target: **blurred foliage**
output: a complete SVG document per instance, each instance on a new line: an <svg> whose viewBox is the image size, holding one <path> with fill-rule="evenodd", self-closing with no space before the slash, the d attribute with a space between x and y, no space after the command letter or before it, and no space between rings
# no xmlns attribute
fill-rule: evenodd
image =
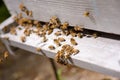
<svg viewBox="0 0 120 80"><path fill-rule="evenodd" d="M3 0L0 0L0 24L2 22L10 16L10 14L7 9L4 3L3 4Z"/></svg>
<svg viewBox="0 0 120 80"><path fill-rule="evenodd" d="M58 69L57 72L58 80L64 80L62 77L62 69Z"/></svg>

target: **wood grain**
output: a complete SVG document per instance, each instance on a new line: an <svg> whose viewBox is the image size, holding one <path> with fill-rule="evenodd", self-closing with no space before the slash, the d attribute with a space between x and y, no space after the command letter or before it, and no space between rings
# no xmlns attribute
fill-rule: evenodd
<svg viewBox="0 0 120 80"><path fill-rule="evenodd" d="M62 22L66 21L70 23L70 25L74 26L75 25L83 25L86 27L84 28L95 30L111 33L116 34L120 34L120 26L119 28L120 22L120 17L119 15L120 11L119 6L120 8L120 1L118 0L4 0L11 14L15 14L19 12L18 7L21 2L23 2L27 8L33 11L34 13L34 19L36 19L42 21L49 21L50 17L55 15L59 17ZM83 14L86 10L90 12L91 16L89 17L84 17Z"/></svg>

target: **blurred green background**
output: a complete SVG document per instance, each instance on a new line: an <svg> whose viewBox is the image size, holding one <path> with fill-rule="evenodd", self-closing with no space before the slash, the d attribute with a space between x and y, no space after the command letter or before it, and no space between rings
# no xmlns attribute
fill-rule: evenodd
<svg viewBox="0 0 120 80"><path fill-rule="evenodd" d="M8 10L3 2L3 0L0 0L0 24L2 22L10 16L10 14Z"/></svg>

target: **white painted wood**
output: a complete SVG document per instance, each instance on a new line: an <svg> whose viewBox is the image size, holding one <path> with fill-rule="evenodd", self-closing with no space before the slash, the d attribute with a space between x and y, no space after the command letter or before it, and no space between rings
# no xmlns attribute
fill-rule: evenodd
<svg viewBox="0 0 120 80"><path fill-rule="evenodd" d="M99 37L95 39L93 38L89 38L85 37L81 39L76 37L77 38L75 38L78 43L78 45L74 47L80 50L79 54L72 56L71 56L73 61L73 65L74 65L87 69L102 73L113 76L118 77L120 78L120 51L119 53L120 47L120 41L116 40L110 39ZM49 51L48 46L51 45L51 44L57 46L53 43L53 39L56 38L58 38L53 34L59 29L55 29L53 33L51 35L47 35L48 41L46 43L42 43L42 38L33 33L28 37L25 43L22 43L20 39L20 36L23 35L23 31L24 29L20 31L20 30L17 29L17 36L12 35L9 33L1 35L1 38L4 40L3 38L5 37L9 37L9 44L16 47L30 51L34 53L41 54L41 53L36 51L36 48L39 47L41 48L46 55L47 56L51 58L55 58L53 57L57 54L55 53L62 47L56 47L56 49L54 50L50 50ZM64 44L70 44L69 38L70 40L71 36L67 36L62 35L66 40L66 42L61 43Z"/></svg>
<svg viewBox="0 0 120 80"><path fill-rule="evenodd" d="M4 0L11 14L15 14L19 12L20 12L19 7L18 7L21 2L23 2L27 8L33 11L34 12L33 16L35 20L36 19L42 21L49 21L50 17L55 15L59 17L62 22L67 21L71 24L69 25L85 25L85 28L101 31L109 33L120 34L120 15L119 17L120 9L120 0ZM91 11L89 12L93 15L90 17L84 17L83 14L86 10Z"/></svg>

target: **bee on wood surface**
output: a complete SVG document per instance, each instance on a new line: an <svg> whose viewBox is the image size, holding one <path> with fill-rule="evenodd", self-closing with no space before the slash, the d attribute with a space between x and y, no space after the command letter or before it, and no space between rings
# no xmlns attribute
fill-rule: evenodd
<svg viewBox="0 0 120 80"><path fill-rule="evenodd" d="M80 38L84 37L83 36L83 33L79 33L76 35Z"/></svg>
<svg viewBox="0 0 120 80"><path fill-rule="evenodd" d="M34 20L33 23L35 25L36 25L40 22L38 20Z"/></svg>
<svg viewBox="0 0 120 80"><path fill-rule="evenodd" d="M46 36L43 36L43 42L45 42L49 39L47 39Z"/></svg>
<svg viewBox="0 0 120 80"><path fill-rule="evenodd" d="M48 35L50 35L53 31L53 29L48 29Z"/></svg>
<svg viewBox="0 0 120 80"><path fill-rule="evenodd" d="M77 45L77 43L74 38L71 38L70 40L71 44L76 45Z"/></svg>
<svg viewBox="0 0 120 80"><path fill-rule="evenodd" d="M69 24L68 22L64 22L60 28L64 30L68 28Z"/></svg>
<svg viewBox="0 0 120 80"><path fill-rule="evenodd" d="M20 18L18 19L22 18L22 13L19 13L17 16L17 18Z"/></svg>
<svg viewBox="0 0 120 80"><path fill-rule="evenodd" d="M2 30L4 33L9 32L8 26L5 26Z"/></svg>
<svg viewBox="0 0 120 80"><path fill-rule="evenodd" d="M78 34L74 31L73 30L72 28L70 31L69 31L72 37L76 37L77 35Z"/></svg>
<svg viewBox="0 0 120 80"><path fill-rule="evenodd" d="M13 35L17 35L16 28L17 27L11 27L10 29L10 33Z"/></svg>
<svg viewBox="0 0 120 80"><path fill-rule="evenodd" d="M63 30L63 34L65 34L67 36L71 33L67 30Z"/></svg>
<svg viewBox="0 0 120 80"><path fill-rule="evenodd" d="M28 16L32 17L33 16L33 12L31 11L29 11Z"/></svg>
<svg viewBox="0 0 120 80"><path fill-rule="evenodd" d="M97 33L93 33L92 37L93 36L95 38L97 38L97 36L98 38Z"/></svg>
<svg viewBox="0 0 120 80"><path fill-rule="evenodd" d="M61 35L61 31L57 31L55 34L56 36L60 36Z"/></svg>
<svg viewBox="0 0 120 80"><path fill-rule="evenodd" d="M54 42L57 46L61 46L60 42L58 41L60 40L54 39Z"/></svg>
<svg viewBox="0 0 120 80"><path fill-rule="evenodd" d="M21 36L20 38L22 42L25 42L26 41L26 37L25 36Z"/></svg>
<svg viewBox="0 0 120 80"><path fill-rule="evenodd" d="M77 49L73 49L73 54L75 55L79 53L80 51Z"/></svg>
<svg viewBox="0 0 120 80"><path fill-rule="evenodd" d="M83 31L83 28L79 26L75 26L74 29L76 31Z"/></svg>
<svg viewBox="0 0 120 80"><path fill-rule="evenodd" d="M22 30L22 28L20 27L18 27L18 30Z"/></svg>
<svg viewBox="0 0 120 80"><path fill-rule="evenodd" d="M49 48L50 50L54 50L56 48L52 45L50 45Z"/></svg>
<svg viewBox="0 0 120 80"><path fill-rule="evenodd" d="M31 32L31 30L29 29L25 29L24 33L26 36L30 36Z"/></svg>
<svg viewBox="0 0 120 80"><path fill-rule="evenodd" d="M62 37L59 37L58 40L61 42L67 41Z"/></svg>
<svg viewBox="0 0 120 80"><path fill-rule="evenodd" d="M36 48L36 49L39 53L41 50L41 48Z"/></svg>
<svg viewBox="0 0 120 80"><path fill-rule="evenodd" d="M76 37L77 35L77 33L73 32L71 34L72 37Z"/></svg>
<svg viewBox="0 0 120 80"><path fill-rule="evenodd" d="M85 11L83 15L86 17L89 17L90 13L89 11L86 11L86 13Z"/></svg>
<svg viewBox="0 0 120 80"><path fill-rule="evenodd" d="M19 6L20 10L24 12L27 10L27 9L22 2Z"/></svg>

